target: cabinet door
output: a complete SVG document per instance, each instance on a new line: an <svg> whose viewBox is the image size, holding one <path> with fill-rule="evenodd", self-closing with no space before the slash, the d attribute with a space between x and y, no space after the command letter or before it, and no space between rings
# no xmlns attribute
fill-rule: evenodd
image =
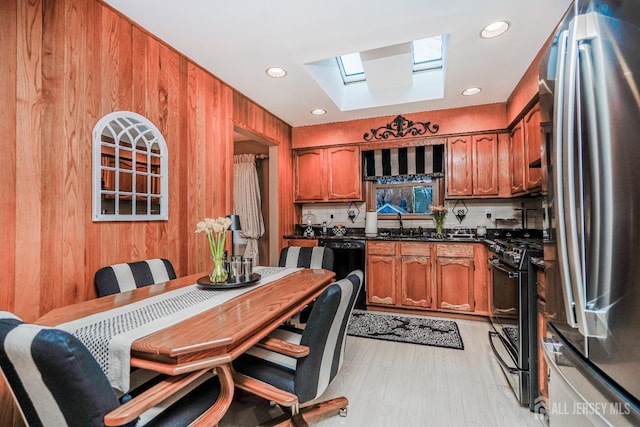
<svg viewBox="0 0 640 427"><path fill-rule="evenodd" d="M320 149L297 151L294 154L295 183L294 185L294 199L296 202L309 201L324 201L324 151Z"/></svg>
<svg viewBox="0 0 640 427"><path fill-rule="evenodd" d="M478 135L473 137L473 174L472 183L474 196L494 196L498 194L498 142L497 135L494 134L490 135Z"/></svg>
<svg viewBox="0 0 640 427"><path fill-rule="evenodd" d="M523 124L521 120L511 131L511 190L512 194L518 193L522 193L524 189L525 170L524 165L525 160L524 133Z"/></svg>
<svg viewBox="0 0 640 427"><path fill-rule="evenodd" d="M538 395L547 398L542 402L548 401L549 396L548 383L548 368L547 363L544 357L544 351L542 347L542 338L546 337L547 331L547 320L545 316L545 302L541 300L538 300L537 320L538 330L537 338L538 354Z"/></svg>
<svg viewBox="0 0 640 427"><path fill-rule="evenodd" d="M468 196L472 194L472 156L471 137L465 136L463 137L450 138L447 143L448 156L448 165L446 173L447 179L447 192L448 196Z"/></svg>
<svg viewBox="0 0 640 427"><path fill-rule="evenodd" d="M427 308L432 308L432 279L431 258L424 256L401 256L401 304L404 306Z"/></svg>
<svg viewBox="0 0 640 427"><path fill-rule="evenodd" d="M474 264L473 259L441 257L437 257L436 262L437 284L437 293L438 309L451 310L469 312L474 311Z"/></svg>
<svg viewBox="0 0 640 427"><path fill-rule="evenodd" d="M541 150L542 138L540 122L540 108L538 103L524 118L525 134L525 152L526 156L525 161L525 189L529 190L541 188L542 184L542 172L540 167L532 168L528 166L535 161L541 161Z"/></svg>
<svg viewBox="0 0 640 427"><path fill-rule="evenodd" d="M396 305L395 291L396 287L396 258L388 256L367 255L367 272L366 277L367 283L366 287L367 291L367 299L368 303L375 304Z"/></svg>
<svg viewBox="0 0 640 427"><path fill-rule="evenodd" d="M362 200L362 184L360 152L357 146L345 146L343 147L326 148L326 155L329 171L329 175L327 183L328 187L326 193L329 200Z"/></svg>

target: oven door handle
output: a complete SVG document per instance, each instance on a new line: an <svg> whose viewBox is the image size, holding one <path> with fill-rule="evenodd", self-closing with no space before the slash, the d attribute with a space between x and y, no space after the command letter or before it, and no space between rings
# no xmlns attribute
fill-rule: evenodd
<svg viewBox="0 0 640 427"><path fill-rule="evenodd" d="M495 262L490 262L490 265L494 268L507 274L510 279L518 278L519 274L517 271L509 270L502 267L497 263Z"/></svg>
<svg viewBox="0 0 640 427"><path fill-rule="evenodd" d="M489 340L490 344L495 355L502 366L507 369L509 373L513 375L518 374L519 370L517 367L512 367L507 364L500 355L497 350L495 346L493 341L493 337L497 337L506 348L507 343L504 343L504 339L499 333L492 331L488 331Z"/></svg>

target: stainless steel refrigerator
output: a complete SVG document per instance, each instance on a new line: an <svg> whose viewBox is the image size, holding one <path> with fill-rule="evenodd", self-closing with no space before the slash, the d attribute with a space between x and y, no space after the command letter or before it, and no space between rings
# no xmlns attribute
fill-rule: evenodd
<svg viewBox="0 0 640 427"><path fill-rule="evenodd" d="M540 67L540 97L546 141L545 157L550 184L545 206L546 310L548 333L543 346L550 372L548 401L546 405L551 425L640 425L640 0L580 1L576 0L559 26L547 48Z"/></svg>

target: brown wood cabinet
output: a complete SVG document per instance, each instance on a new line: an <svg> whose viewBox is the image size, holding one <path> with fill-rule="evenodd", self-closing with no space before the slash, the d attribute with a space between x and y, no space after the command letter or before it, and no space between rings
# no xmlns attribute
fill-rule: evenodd
<svg viewBox="0 0 640 427"><path fill-rule="evenodd" d="M511 138L510 151L511 187L511 195L519 195L528 193L542 189L542 170L540 166L541 162L542 145L543 139L540 118L540 107L537 102L525 113L523 118L515 124L510 133Z"/></svg>
<svg viewBox="0 0 640 427"><path fill-rule="evenodd" d="M549 396L548 389L548 379L549 373L547 363L544 357L544 351L542 347L542 340L547 334L546 297L546 285L545 272L542 270L536 270L536 285L538 298L537 303L537 329L538 371L538 395L547 398L543 402L548 401Z"/></svg>
<svg viewBox="0 0 640 427"><path fill-rule="evenodd" d="M324 151L321 149L314 149L310 150L304 150L296 151L293 157L295 174L294 189L294 201L322 201L325 199L324 170L325 172L324 157Z"/></svg>
<svg viewBox="0 0 640 427"><path fill-rule="evenodd" d="M367 254L366 255L367 273L366 277L367 301L368 304L378 304L394 306L397 302L396 295L396 261L396 242L367 242L366 247Z"/></svg>
<svg viewBox="0 0 640 427"><path fill-rule="evenodd" d="M435 261L436 265L437 303L437 308L449 311L456 311L473 312L475 308L475 279L473 245L465 244L437 244Z"/></svg>
<svg viewBox="0 0 640 427"><path fill-rule="evenodd" d="M360 150L356 145L299 150L295 150L293 155L295 177L294 182L294 202L356 201L362 200L362 184Z"/></svg>
<svg viewBox="0 0 640 427"><path fill-rule="evenodd" d="M380 307L393 307L401 309L413 309L471 313L479 315L488 315L488 294L486 261L487 257L487 250L482 244L464 243L433 243L429 242L367 241L367 304Z"/></svg>
<svg viewBox="0 0 640 427"><path fill-rule="evenodd" d="M498 139L496 134L481 134L477 135L455 137L448 140L448 166L446 171L447 177L447 197L494 197L498 195Z"/></svg>
<svg viewBox="0 0 640 427"><path fill-rule="evenodd" d="M474 135L472 139L473 158L473 196L494 196L498 195L498 139L496 134L487 134L485 135Z"/></svg>
<svg viewBox="0 0 640 427"><path fill-rule="evenodd" d="M472 183L472 145L470 136L459 136L461 137L449 138L447 142L447 167L446 171L447 181L447 197L466 196L470 196L473 190Z"/></svg>
<svg viewBox="0 0 640 427"><path fill-rule="evenodd" d="M510 134L511 138L510 150L511 168L511 194L514 195L523 193L525 189L525 150L524 127L522 119L513 127Z"/></svg>
<svg viewBox="0 0 640 427"><path fill-rule="evenodd" d="M400 304L405 307L432 308L433 304L433 276L432 271L431 244L427 243L407 243L400 243L400 282L401 294Z"/></svg>
<svg viewBox="0 0 640 427"><path fill-rule="evenodd" d="M542 171L540 167L541 161L542 132L540 124L540 105L536 104L524 117L525 155L524 165L525 177L525 190L529 191L533 190L540 189L542 185ZM537 166L531 167L532 164L537 164Z"/></svg>
<svg viewBox="0 0 640 427"><path fill-rule="evenodd" d="M316 239L286 239L286 244L289 248L289 246L310 247L313 247L318 246L318 240Z"/></svg>

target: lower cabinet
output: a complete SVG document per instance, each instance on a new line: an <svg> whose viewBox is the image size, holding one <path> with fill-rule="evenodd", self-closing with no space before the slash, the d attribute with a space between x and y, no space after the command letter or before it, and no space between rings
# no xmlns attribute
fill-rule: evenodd
<svg viewBox="0 0 640 427"><path fill-rule="evenodd" d="M487 296L486 275L483 270L476 275L476 264L483 265L481 260L486 260L486 248L480 244L466 243L441 243L421 242L367 241L367 304L374 306L470 313L487 315Z"/></svg>
<svg viewBox="0 0 640 427"><path fill-rule="evenodd" d="M367 303L395 306L397 302L396 295L396 244L392 242L367 242L366 246L367 250L366 263L367 273L366 275Z"/></svg>
<svg viewBox="0 0 640 427"><path fill-rule="evenodd" d="M318 246L318 240L316 239L287 239L286 242L287 246L294 246L309 247L313 247Z"/></svg>
<svg viewBox="0 0 640 427"><path fill-rule="evenodd" d="M400 243L400 289L401 293L400 298L400 305L405 307L426 308L433 308L433 301L432 260L430 254L432 245L427 243Z"/></svg>
<svg viewBox="0 0 640 427"><path fill-rule="evenodd" d="M450 244L438 244L436 251L436 260L437 308L442 310L453 311L473 312L475 308L475 299L474 290L475 286L474 257L474 250L472 245Z"/></svg>

